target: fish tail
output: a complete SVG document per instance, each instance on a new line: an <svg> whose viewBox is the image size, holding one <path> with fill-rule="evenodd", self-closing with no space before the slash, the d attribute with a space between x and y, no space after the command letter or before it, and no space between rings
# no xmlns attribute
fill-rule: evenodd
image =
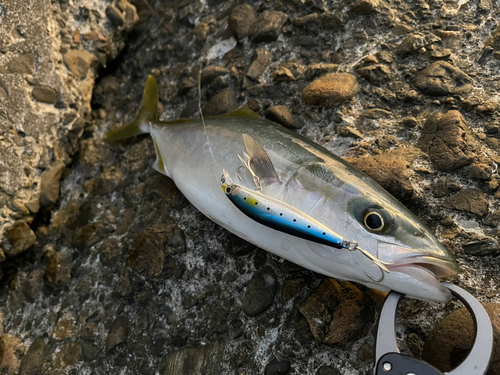
<svg viewBox="0 0 500 375"><path fill-rule="evenodd" d="M136 119L132 122L119 128L120 129L113 130L107 133L106 138L108 140L119 140L132 137L140 134L149 133L150 123L156 122L157 118L158 99L158 95L156 82L153 76L149 75L146 82L143 93L142 102L137 115Z"/></svg>

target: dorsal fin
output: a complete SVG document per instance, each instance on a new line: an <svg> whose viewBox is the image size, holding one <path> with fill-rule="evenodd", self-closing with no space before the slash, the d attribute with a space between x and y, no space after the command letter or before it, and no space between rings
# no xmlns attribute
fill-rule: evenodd
<svg viewBox="0 0 500 375"><path fill-rule="evenodd" d="M253 173L260 178L275 178L280 180L278 174L273 165L268 154L264 149L257 141L247 134L243 134L244 142L249 158L248 163Z"/></svg>
<svg viewBox="0 0 500 375"><path fill-rule="evenodd" d="M261 119L262 117L258 114L249 108L247 107L242 107L232 112L218 116L215 117L231 117L242 118L257 119Z"/></svg>

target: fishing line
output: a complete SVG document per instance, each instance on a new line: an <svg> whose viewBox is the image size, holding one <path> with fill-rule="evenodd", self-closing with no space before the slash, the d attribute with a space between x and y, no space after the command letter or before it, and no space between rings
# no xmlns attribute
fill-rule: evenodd
<svg viewBox="0 0 500 375"><path fill-rule="evenodd" d="M199 66L198 83L198 107L203 126L209 149L211 155L214 163L219 169L223 170L220 166L216 161L213 153L209 139L203 114L201 104L201 78L203 65L203 61L201 61Z"/></svg>

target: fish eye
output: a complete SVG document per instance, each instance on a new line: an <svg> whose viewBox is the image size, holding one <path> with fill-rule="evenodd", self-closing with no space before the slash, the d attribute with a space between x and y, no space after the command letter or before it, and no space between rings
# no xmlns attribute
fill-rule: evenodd
<svg viewBox="0 0 500 375"><path fill-rule="evenodd" d="M379 213L375 212L367 212L364 217L364 223L367 228L372 231L376 232L381 231L384 227L384 220L382 216Z"/></svg>

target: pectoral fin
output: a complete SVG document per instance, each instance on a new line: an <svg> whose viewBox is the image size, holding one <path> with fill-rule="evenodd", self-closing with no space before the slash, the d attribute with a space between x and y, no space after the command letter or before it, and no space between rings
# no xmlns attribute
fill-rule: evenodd
<svg viewBox="0 0 500 375"><path fill-rule="evenodd" d="M246 150L248 155L248 165L253 173L260 179L276 179L281 182L279 176L272 163L269 156L262 146L254 139L250 136L246 134L243 134L244 141Z"/></svg>

